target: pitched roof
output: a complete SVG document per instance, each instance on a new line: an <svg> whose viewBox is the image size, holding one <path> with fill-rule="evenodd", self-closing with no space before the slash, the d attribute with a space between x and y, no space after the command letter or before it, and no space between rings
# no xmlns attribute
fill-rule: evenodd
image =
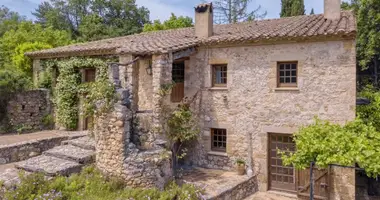
<svg viewBox="0 0 380 200"><path fill-rule="evenodd" d="M229 44L270 40L279 40L306 39L320 37L328 37L341 36L354 37L356 33L356 21L352 11L342 11L340 19L332 20L325 19L323 14L313 15L307 15L283 18L275 19L262 20L232 24L214 25L213 36L204 39L196 38L194 28L185 28L144 33L89 42L70 45L66 46L26 53L26 55L33 57L60 57L70 55L77 55L83 53L91 54L114 53L151 54L156 53L165 53L171 51L176 51L200 45Z"/></svg>

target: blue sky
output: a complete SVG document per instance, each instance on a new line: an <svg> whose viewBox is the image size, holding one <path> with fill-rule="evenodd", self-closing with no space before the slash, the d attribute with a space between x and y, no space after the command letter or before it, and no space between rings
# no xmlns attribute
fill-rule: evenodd
<svg viewBox="0 0 380 200"><path fill-rule="evenodd" d="M151 20L156 19L164 20L168 18L171 12L175 13L177 15L182 15L189 16L193 17L193 7L202 1L200 0L136 0L138 5L147 7L150 11L150 16ZM32 13L39 4L46 0L0 0L0 5L4 5L12 10L16 11L29 18L33 18ZM266 18L278 18L280 11L280 4L281 0L252 0L250 5L251 9L255 8L259 5L261 5L263 10L266 10L268 13ZM314 8L316 14L323 12L323 0L305 0L306 14L310 13L311 8Z"/></svg>

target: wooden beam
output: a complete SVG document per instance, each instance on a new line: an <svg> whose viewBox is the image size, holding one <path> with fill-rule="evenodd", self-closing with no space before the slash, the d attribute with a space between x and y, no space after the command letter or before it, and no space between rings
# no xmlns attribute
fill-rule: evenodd
<svg viewBox="0 0 380 200"><path fill-rule="evenodd" d="M173 60L176 60L181 58L188 57L197 51L196 50L194 47L192 47L187 49L179 51L173 53Z"/></svg>

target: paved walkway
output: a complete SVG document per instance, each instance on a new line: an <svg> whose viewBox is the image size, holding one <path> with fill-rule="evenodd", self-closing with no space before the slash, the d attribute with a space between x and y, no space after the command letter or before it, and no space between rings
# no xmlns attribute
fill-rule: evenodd
<svg viewBox="0 0 380 200"><path fill-rule="evenodd" d="M32 140L49 138L58 136L62 136L78 134L80 132L74 131L63 131L53 130L49 130L47 131L43 131L30 133L24 134L16 134L4 135L0 135L0 146L2 145L6 145L16 143L28 141Z"/></svg>

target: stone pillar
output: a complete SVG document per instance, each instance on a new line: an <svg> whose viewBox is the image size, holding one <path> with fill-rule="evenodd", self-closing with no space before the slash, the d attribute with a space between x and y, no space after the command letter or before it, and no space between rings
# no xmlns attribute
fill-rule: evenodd
<svg viewBox="0 0 380 200"><path fill-rule="evenodd" d="M152 74L153 96L153 100L152 98L153 106L153 126L152 126L155 130L159 130L160 126L162 122L161 120L162 108L165 102L165 97L161 95L160 94L160 89L161 91L163 85L172 83L172 56L169 54L162 54L160 55L154 55L152 61L153 62L152 67ZM160 137L159 133L155 133L155 138L160 138Z"/></svg>
<svg viewBox="0 0 380 200"><path fill-rule="evenodd" d="M340 199L349 200L355 200L356 183L355 182L355 169L353 168L348 168L336 166L332 166L330 170L330 182L331 186L329 186L331 190L330 191L330 200L342 200Z"/></svg>
<svg viewBox="0 0 380 200"><path fill-rule="evenodd" d="M38 85L39 74L41 69L40 59L33 59L33 83L36 88Z"/></svg>

